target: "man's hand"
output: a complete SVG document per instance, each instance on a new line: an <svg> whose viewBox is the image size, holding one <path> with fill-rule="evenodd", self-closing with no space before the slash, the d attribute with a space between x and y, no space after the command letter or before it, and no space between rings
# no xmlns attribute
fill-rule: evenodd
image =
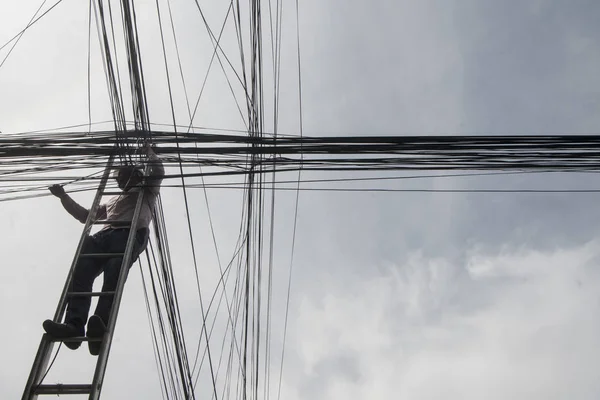
<svg viewBox="0 0 600 400"><path fill-rule="evenodd" d="M63 187L60 185L57 184L50 186L49 189L52 194L57 197L60 198L64 197L66 194Z"/></svg>
<svg viewBox="0 0 600 400"><path fill-rule="evenodd" d="M82 223L86 222L89 212L90 211L86 209L73 200L70 196L66 194L64 188L60 185L56 184L49 187L50 192L56 197L60 198L62 204L66 211L76 219Z"/></svg>
<svg viewBox="0 0 600 400"><path fill-rule="evenodd" d="M152 145L149 141L145 142L142 148L141 149L142 152L148 156L156 155L154 150L156 145Z"/></svg>

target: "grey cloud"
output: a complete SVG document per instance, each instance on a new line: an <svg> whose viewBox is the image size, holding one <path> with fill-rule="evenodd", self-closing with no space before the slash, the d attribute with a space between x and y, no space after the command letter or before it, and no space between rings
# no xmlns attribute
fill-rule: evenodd
<svg viewBox="0 0 600 400"><path fill-rule="evenodd" d="M598 121L597 117L590 118L591 110L597 108L599 80L594 71L600 67L599 47L596 38L599 32L596 22L600 16L600 8L596 2L590 1L561 2L557 1L526 1L517 3L479 2L457 2L455 13L465 67L465 94L466 108L470 110L468 132L479 133L589 133L597 131Z"/></svg>

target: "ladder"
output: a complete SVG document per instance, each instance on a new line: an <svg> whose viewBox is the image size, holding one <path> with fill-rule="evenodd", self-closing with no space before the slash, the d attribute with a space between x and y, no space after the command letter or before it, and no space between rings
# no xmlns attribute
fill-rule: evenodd
<svg viewBox="0 0 600 400"><path fill-rule="evenodd" d="M114 155L111 155L99 185L73 260L54 316L52 321L61 322L65 313L68 298L75 295L95 297L102 296L113 296L113 302L109 319L104 336L100 338L77 337L61 340L43 333L23 395L21 400L32 400L37 399L39 395L89 394L89 400L95 400L99 399L116 322L119 307L128 270L127 266L131 262L140 211L142 207L145 189L139 190L134 213L132 221L110 221L113 225L128 226L130 229L124 254L82 254L83 243L93 225L108 224L106 220L93 220L101 200L104 196L120 194L120 192L109 192L105 190L106 186L114 161ZM94 375L91 384L43 384L51 354L55 343L74 340L87 341L101 341L100 351L96 363ZM116 291L107 293L97 292L83 292L75 293L70 291L71 282L78 260L82 257L114 258L123 257Z"/></svg>

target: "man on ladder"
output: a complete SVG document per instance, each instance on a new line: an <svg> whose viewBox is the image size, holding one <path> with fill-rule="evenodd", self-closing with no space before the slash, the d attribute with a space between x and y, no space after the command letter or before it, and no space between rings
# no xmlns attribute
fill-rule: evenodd
<svg viewBox="0 0 600 400"><path fill-rule="evenodd" d="M145 178L141 169L131 166L123 166L119 168L115 178L122 192L97 208L94 220L105 220L107 224L98 232L85 238L81 252L99 254L103 253L112 254L125 253L130 227L121 225L125 222L131 223L136 206L136 202L141 190L145 190L137 224L137 230L130 263L127 268L131 266L146 247L149 235L149 227L164 173L162 161L157 157L150 145L146 145L143 149L148 157L148 173ZM91 293L95 278L104 272L102 291L108 295L100 296L94 315L87 319L91 302L91 296L74 296L69 299L64 324L49 320L44 321L43 328L49 335L57 339L66 339L84 336L84 332L88 338L101 338L105 333L114 297L108 294L116 290L123 257L108 258L80 258L76 265L71 284L71 292ZM51 193L59 198L65 210L80 222L85 223L90 211L77 203L58 184L50 187ZM101 342L92 340L88 344L91 355L99 355ZM75 350L82 344L79 340L64 340L65 345L69 348ZM87 321L87 332L84 331Z"/></svg>

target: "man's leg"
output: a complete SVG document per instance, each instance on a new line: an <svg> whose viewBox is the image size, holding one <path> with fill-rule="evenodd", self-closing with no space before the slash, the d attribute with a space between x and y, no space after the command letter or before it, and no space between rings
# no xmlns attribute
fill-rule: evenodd
<svg viewBox="0 0 600 400"><path fill-rule="evenodd" d="M70 288L70 292L92 292L94 280L98 277L102 270L103 259L81 258L76 266ZM87 319L92 298L89 296L74 296L69 300L66 313L65 322L75 326L83 332ZM94 238L88 237L81 251L82 254L91 253L102 253L101 243L97 243Z"/></svg>
<svg viewBox="0 0 600 400"><path fill-rule="evenodd" d="M73 297L68 300L67 310L65 318L65 323L57 323L51 320L44 321L43 326L44 330L49 334L54 337L65 339L77 336L83 336L85 324L89 310L91 299L88 295L80 297ZM92 289L93 282L100 272L100 263L92 259L80 258L75 268L73 277L69 291L74 292L90 292ZM93 238L86 236L81 253L90 253L97 252L97 246ZM65 345L71 349L76 349L81 345L81 341L66 341Z"/></svg>
<svg viewBox="0 0 600 400"><path fill-rule="evenodd" d="M103 281L102 292L114 292L117 287L119 275L121 270L122 258L112 258L104 266ZM103 296L99 298L94 314L100 317L105 325L107 325L113 302L113 296Z"/></svg>
<svg viewBox="0 0 600 400"><path fill-rule="evenodd" d="M94 315L88 320L88 329L87 333L88 337L102 337L105 331L111 312L113 301L113 296L100 296ZM102 292L112 292L116 291L122 262L122 258L113 258L104 264L103 285ZM129 230L118 230L111 234L110 243L111 241L110 253L124 253L126 247ZM133 252L130 263L127 267L129 269L135 261L142 250L144 239L137 234L134 243ZM100 348L100 342L95 342L89 341L89 347L91 355L98 355Z"/></svg>

